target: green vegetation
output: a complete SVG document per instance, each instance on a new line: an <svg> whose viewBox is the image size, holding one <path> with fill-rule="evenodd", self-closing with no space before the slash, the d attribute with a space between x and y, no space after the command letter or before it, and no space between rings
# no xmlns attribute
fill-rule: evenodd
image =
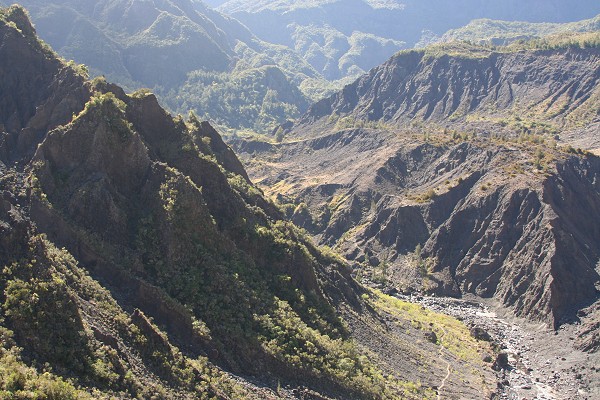
<svg viewBox="0 0 600 400"><path fill-rule="evenodd" d="M344 86L353 82L358 77L352 76L350 77L344 78L334 81L330 81L320 78L308 78L303 80L299 87L302 92L312 103L328 97L341 90Z"/></svg>
<svg viewBox="0 0 600 400"><path fill-rule="evenodd" d="M278 222L270 226L256 226L254 231L246 231L252 247L256 249L253 259L261 262L262 269L244 254L220 254L202 244L198 239L183 243L180 265L197 266L176 271L161 262L161 258L149 255L156 245L151 238L155 235L145 228L145 235L139 239L146 250L148 267L155 273L157 284L166 289L167 293L180 293L177 297L197 315L201 315L212 338L225 338L238 354L246 354L254 339L258 340L263 351L291 368L318 379L325 379L362 396L393 397L394 382L387 382L378 371L358 350L348 338L342 323L336 318L333 310L316 296L299 289L295 273L287 274L282 264L290 253L299 265L314 265L316 257L321 257L290 223ZM180 219L186 214L185 210L175 207L174 226L178 229L185 229ZM228 353L233 350L218 346L221 350ZM240 180L229 180L240 187Z"/></svg>
<svg viewBox="0 0 600 400"><path fill-rule="evenodd" d="M36 36L35 31L30 21L29 12L22 7L16 4L6 8L0 7L0 22L1 22L14 29L25 37L29 45L38 50L42 53L49 59L57 57L56 53L43 41Z"/></svg>
<svg viewBox="0 0 600 400"><path fill-rule="evenodd" d="M504 44L519 40L530 38L538 38L551 35L591 32L600 30L600 15L591 19L570 23L533 23L517 21L503 21L487 19L482 19L474 20L464 27L452 30L443 35L442 40L446 42L453 41L469 41L484 44Z"/></svg>
<svg viewBox="0 0 600 400"><path fill-rule="evenodd" d="M352 397L395 398L406 390L402 384L384 375L355 344L322 287L329 273L346 268L334 255L321 252L292 224L278 220L260 192L243 178L219 164L219 139L204 135L196 116L161 121L160 135L136 119L127 117L145 97L144 92L120 99L110 92L102 93L100 81L98 89L71 123L51 135L43 151L65 151L73 141L82 149L99 134L92 127L101 122L108 131L109 143L95 140L94 152L110 151L121 156L119 172L107 167L100 193L114 193L107 202L97 196L98 190L90 186L86 156L68 166L61 161L74 158L72 153L60 153L60 163L49 157L31 169L31 180L40 183L34 195L65 218L70 230L103 263L129 279L141 279L151 287L151 301L171 311L162 314L179 316L175 332L188 330L199 348L210 349L239 370L257 375L272 374L278 379L317 383ZM60 374L73 373L77 385L145 397L156 395L167 399L175 388L190 393L202 387L207 396L240 389L214 370L205 371L206 361L191 359L174 346L168 336L143 313L124 314L112 301L79 284L80 279L66 278L62 270L77 270L76 261L63 253L56 255L57 271L40 283L38 271L22 278L27 260L7 271L5 312L18 341L33 351L38 363L50 363ZM98 321L84 309L91 303L110 312L110 317L102 314L100 319L110 321L110 335L124 341L131 350L158 379L153 386L144 385L128 361L115 352L114 346L99 344ZM137 160L123 155L130 149L117 141L143 135L149 152L161 160L147 174L143 190L134 191L113 182L127 172L127 186L138 184L132 171ZM47 303L65 309L62 313L52 308L32 310L27 300L36 294ZM93 219L99 213L112 218L110 225ZM78 203L77 215L69 204Z"/></svg>
<svg viewBox="0 0 600 400"><path fill-rule="evenodd" d="M197 110L201 112L200 119L207 119L234 129L250 129L262 133L271 132L274 128L288 120L297 118L308 106L308 102L301 92L289 82L288 78L275 66L266 66L247 70L241 69L224 73L196 71L189 74L187 80L179 87L170 91L162 96L166 103L171 109L179 111Z"/></svg>
<svg viewBox="0 0 600 400"><path fill-rule="evenodd" d="M471 59L475 59L488 57L492 52L497 53L512 53L522 51L538 51L557 50L569 48L580 48L580 49L600 47L600 32L587 32L583 33L564 33L538 38L517 40L507 45L500 46L488 43L475 43L468 41L460 41L435 44L419 51L423 52L426 57L432 57L436 58L448 55L453 57Z"/></svg>
<svg viewBox="0 0 600 400"><path fill-rule="evenodd" d="M426 292L431 289L432 284L431 280L435 265L435 260L429 257L423 259L422 252L422 248L420 244L418 244L413 252L408 254L408 260L417 272L421 280L422 289Z"/></svg>
<svg viewBox="0 0 600 400"><path fill-rule="evenodd" d="M387 260L382 260L378 265L374 267L371 276L371 280L376 283L384 285L389 282L389 268Z"/></svg>
<svg viewBox="0 0 600 400"><path fill-rule="evenodd" d="M382 120L373 121L369 121L354 115L348 115L344 116L334 113L328 117L327 122L330 124L334 125L334 129L338 130L360 128L377 129L388 130L393 129L393 125Z"/></svg>
<svg viewBox="0 0 600 400"><path fill-rule="evenodd" d="M1 343L0 352L0 397L7 400L18 399L70 400L88 400L106 397L97 392L93 396L89 393L75 387L72 382L63 379L48 371L41 373L34 368L27 366L22 359L21 351L15 344L12 337L14 332L0 326Z"/></svg>
<svg viewBox="0 0 600 400"><path fill-rule="evenodd" d="M29 243L29 256L4 267L0 279L0 285L3 290L2 320L0 327L2 346L0 350L0 388L3 398L26 399L75 399L108 398L107 393L114 392L147 398L169 392L169 387L156 383L148 386L142 381L148 378L130 364L132 357L144 359L162 379L179 388L195 391L203 398L209 398L217 391L223 393L243 393L225 375L209 365L205 359L190 360L184 357L176 348L153 343L157 337L166 337L159 330L144 317L134 320L122 311L110 294L84 272L69 253L50 244L44 236L34 236ZM123 342L120 353L114 350L112 342L100 342L94 330L99 326L110 326L118 332ZM33 366L27 366L16 343L27 348L28 359ZM97 307L98 316L87 315L85 304ZM61 375L70 376L66 380Z"/></svg>
<svg viewBox="0 0 600 400"><path fill-rule="evenodd" d="M481 366L481 360L479 354L479 350L487 344L478 341L471 336L469 330L463 323L452 317L425 309L421 305L404 301L384 294L378 291L371 291L370 298L376 308L384 311L398 318L402 321L409 321L413 327L426 331L431 331L435 332L440 344L456 357L477 367Z"/></svg>

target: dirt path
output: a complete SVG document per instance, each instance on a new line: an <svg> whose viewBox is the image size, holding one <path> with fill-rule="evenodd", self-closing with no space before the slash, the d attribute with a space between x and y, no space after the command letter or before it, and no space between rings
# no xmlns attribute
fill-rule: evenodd
<svg viewBox="0 0 600 400"><path fill-rule="evenodd" d="M440 400L442 399L441 394L443 389L444 389L446 382L450 376L451 372L451 367L450 362L446 361L443 357L444 348L443 345L443 340L447 333L443 326L440 326L441 329L443 333L443 336L439 339L440 343L439 356L440 361L445 362L447 365L447 373L439 387L437 391L437 399Z"/></svg>

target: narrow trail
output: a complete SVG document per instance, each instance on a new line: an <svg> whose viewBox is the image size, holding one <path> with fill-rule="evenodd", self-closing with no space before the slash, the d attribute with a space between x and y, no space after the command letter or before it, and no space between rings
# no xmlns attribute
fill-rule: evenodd
<svg viewBox="0 0 600 400"><path fill-rule="evenodd" d="M549 330L542 325L521 324L518 319L507 319L500 317L487 305L475 298L467 299L457 299L438 297L396 295L400 299L421 305L431 310L458 318L468 326L478 326L488 333L492 339L508 356L508 365L495 373L497 380L496 398L500 400L522 399L551 400L573 400L600 399L600 368L590 368L600 364L600 355L585 353L575 348L572 342L577 334L578 326L564 325L559 331ZM450 377L450 365L443 357L443 349L440 345L438 358L447 364L447 373L437 390L437 400L448 398L450 394L443 392L446 386L451 386ZM447 335L442 328L440 335L442 339Z"/></svg>
<svg viewBox="0 0 600 400"><path fill-rule="evenodd" d="M438 357L440 361L445 362L447 365L447 373L437 391L437 400L441 400L442 399L441 395L442 391L445 386L446 382L450 376L451 370L450 366L450 362L446 361L443 357L443 352L444 348L442 342L447 333L443 326L440 326L441 329L443 333L443 335L440 339L439 357Z"/></svg>

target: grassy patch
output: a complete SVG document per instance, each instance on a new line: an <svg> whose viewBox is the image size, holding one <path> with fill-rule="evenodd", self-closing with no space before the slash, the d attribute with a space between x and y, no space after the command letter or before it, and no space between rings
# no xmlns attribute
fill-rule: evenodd
<svg viewBox="0 0 600 400"><path fill-rule="evenodd" d="M374 290L371 294L370 298L376 309L382 310L402 320L410 321L413 327L426 331L431 331L435 332L441 345L459 359L471 364L481 365L479 350L483 345L471 336L468 328L463 323L452 317L425 309L421 305L404 301L384 294L378 291Z"/></svg>

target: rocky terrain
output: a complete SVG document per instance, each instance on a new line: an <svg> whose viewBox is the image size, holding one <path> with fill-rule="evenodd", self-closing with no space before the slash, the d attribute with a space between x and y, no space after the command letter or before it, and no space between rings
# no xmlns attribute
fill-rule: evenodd
<svg viewBox="0 0 600 400"><path fill-rule="evenodd" d="M286 207L289 217L323 244L333 247L354 262L355 273L377 285L394 287L403 292L417 291L454 296L470 293L486 298L495 298L521 316L557 327L575 317L576 312L598 300L598 228L594 222L600 209L598 179L600 163L592 153L571 147L570 137L594 145L598 136L599 56L597 34L560 43L547 42L535 44L545 49L529 50L508 47L495 52L486 47L439 46L420 51L402 52L331 97L316 103L288 132L284 144L269 144L247 141L235 143L254 181Z"/></svg>
<svg viewBox="0 0 600 400"><path fill-rule="evenodd" d="M590 399L598 397L600 393L600 373L595 366L598 365L600 355L596 352L590 352L577 348L573 349L573 342L582 329L583 324L564 325L557 331L549 330L544 326L510 316L510 312L496 303L488 301L481 303L481 298L473 297L458 299L421 296L398 296L403 299L422 305L429 309L451 315L466 323L474 334L491 341L500 351L494 362L494 366L499 382L498 398L503 399L523 398L544 399Z"/></svg>
<svg viewBox="0 0 600 400"><path fill-rule="evenodd" d="M492 352L488 342L476 339L460 321L368 289L355 282L346 263L334 253L314 245L304 232L284 220L282 212L251 183L241 163L212 126L192 114L187 118L170 116L147 89L129 94L104 79L87 80L85 70L60 60L48 46L39 41L24 9L16 6L0 11L0 175L0 397L80 399L94 398L219 399L260 398L344 399L433 398L458 393L471 398L492 396L497 390L491 364L481 357Z"/></svg>
<svg viewBox="0 0 600 400"><path fill-rule="evenodd" d="M27 8L41 38L48 43L65 59L84 64L92 77L102 75L131 92L143 86L149 88L171 112L186 115L191 109L203 119L208 119L229 134L270 133L279 125L299 117L313 101L322 99L387 59L398 50L433 41L449 29L458 28L475 18L493 18L539 20L563 22L592 17L600 12L594 1L579 1L575 7L563 1L541 6L532 0L513 9L528 9L523 14L511 12L511 8L480 0L472 0L458 13L444 2L349 1L301 2L228 2L216 10L198 0L143 1L139 0L100 1L93 4L70 0L24 0L19 3ZM9 6L13 2L4 0L0 5ZM589 24L571 24L584 29Z"/></svg>
<svg viewBox="0 0 600 400"><path fill-rule="evenodd" d="M418 127L419 123L426 123L431 130L454 126L463 131L474 129L502 135L528 133L562 136L576 130L579 137L585 136L586 129L593 138L598 121L599 69L598 33L591 33L580 36L542 40L525 44L496 48L458 43L436 45L420 50L401 52L331 97L315 103L297 123L296 135L303 137L318 135L332 127L352 127L354 120L365 122L383 122L397 126ZM539 47L528 51L528 46Z"/></svg>

